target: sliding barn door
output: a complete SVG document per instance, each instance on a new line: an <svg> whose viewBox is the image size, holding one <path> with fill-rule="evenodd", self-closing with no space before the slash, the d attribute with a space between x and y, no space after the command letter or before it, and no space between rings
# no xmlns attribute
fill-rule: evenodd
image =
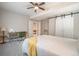
<svg viewBox="0 0 79 59"><path fill-rule="evenodd" d="M55 35L58 36L64 37L73 38L73 17L69 16L67 16L64 18L58 17L56 20L56 31Z"/></svg>
<svg viewBox="0 0 79 59"><path fill-rule="evenodd" d="M63 19L60 18L62 17L58 17L56 20L56 30L55 35L58 36L62 36L60 37L64 36L64 32L63 23Z"/></svg>
<svg viewBox="0 0 79 59"><path fill-rule="evenodd" d="M73 38L73 31L74 29L73 26L74 28L73 24L74 26L73 20L74 22L73 17L70 16L72 15L68 16L67 15L64 19L63 17L63 23L64 33L64 37Z"/></svg>

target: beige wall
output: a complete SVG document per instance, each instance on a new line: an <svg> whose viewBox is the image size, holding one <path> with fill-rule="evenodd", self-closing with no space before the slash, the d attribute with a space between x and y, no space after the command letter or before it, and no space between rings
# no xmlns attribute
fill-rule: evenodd
<svg viewBox="0 0 79 59"><path fill-rule="evenodd" d="M1 26L1 11L0 13L0 28Z"/></svg>
<svg viewBox="0 0 79 59"><path fill-rule="evenodd" d="M27 31L28 27L28 22L29 18L23 15L22 15L15 13L9 11L1 10L2 14L2 20L1 18L2 22L1 20L2 25L0 25L8 30L13 29L13 30L18 32L19 31Z"/></svg>

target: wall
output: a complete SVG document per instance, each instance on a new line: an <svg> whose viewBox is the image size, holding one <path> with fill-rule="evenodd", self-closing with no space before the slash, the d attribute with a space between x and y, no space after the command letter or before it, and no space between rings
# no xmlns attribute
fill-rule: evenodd
<svg viewBox="0 0 79 59"><path fill-rule="evenodd" d="M1 10L0 12L0 28L1 26Z"/></svg>
<svg viewBox="0 0 79 59"><path fill-rule="evenodd" d="M33 24L31 20L29 20L29 36L32 36L33 32L32 30L32 26Z"/></svg>
<svg viewBox="0 0 79 59"><path fill-rule="evenodd" d="M9 11L1 10L2 14L2 27L7 28L7 30L13 29L13 30L18 32L19 31L27 31L28 27L27 24L28 26L28 17L26 17L26 16L15 13Z"/></svg>
<svg viewBox="0 0 79 59"><path fill-rule="evenodd" d="M1 11L0 13L0 28L1 26Z"/></svg>

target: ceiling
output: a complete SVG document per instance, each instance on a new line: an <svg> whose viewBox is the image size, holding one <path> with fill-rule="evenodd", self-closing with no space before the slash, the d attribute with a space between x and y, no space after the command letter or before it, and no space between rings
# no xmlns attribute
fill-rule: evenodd
<svg viewBox="0 0 79 59"><path fill-rule="evenodd" d="M23 15L27 15L32 16L34 14L35 14L32 9L28 10L27 11L27 7L30 7L32 5L27 2L0 2L0 7L3 9L13 12L18 13Z"/></svg>
<svg viewBox="0 0 79 59"><path fill-rule="evenodd" d="M79 3L75 2L46 2L45 5L41 6L43 7L47 10L44 11L38 10L38 13L35 13L33 9L27 9L27 7L33 6L28 2L0 2L0 8L13 12L18 13L23 15L27 15L31 17L29 18L34 18L40 15L45 15L46 15L46 17L48 16L46 14L50 13L48 14L50 14L51 11L55 11L65 7L71 6L72 5L79 4ZM55 12L51 13L54 14L55 14ZM50 16L51 15L49 15L49 16Z"/></svg>

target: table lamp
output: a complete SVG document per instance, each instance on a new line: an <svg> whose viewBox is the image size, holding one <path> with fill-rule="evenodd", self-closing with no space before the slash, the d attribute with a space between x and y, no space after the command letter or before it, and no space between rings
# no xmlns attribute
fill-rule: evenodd
<svg viewBox="0 0 79 59"><path fill-rule="evenodd" d="M3 35L3 42L4 44L5 34L6 29L5 28L1 28L1 31Z"/></svg>

